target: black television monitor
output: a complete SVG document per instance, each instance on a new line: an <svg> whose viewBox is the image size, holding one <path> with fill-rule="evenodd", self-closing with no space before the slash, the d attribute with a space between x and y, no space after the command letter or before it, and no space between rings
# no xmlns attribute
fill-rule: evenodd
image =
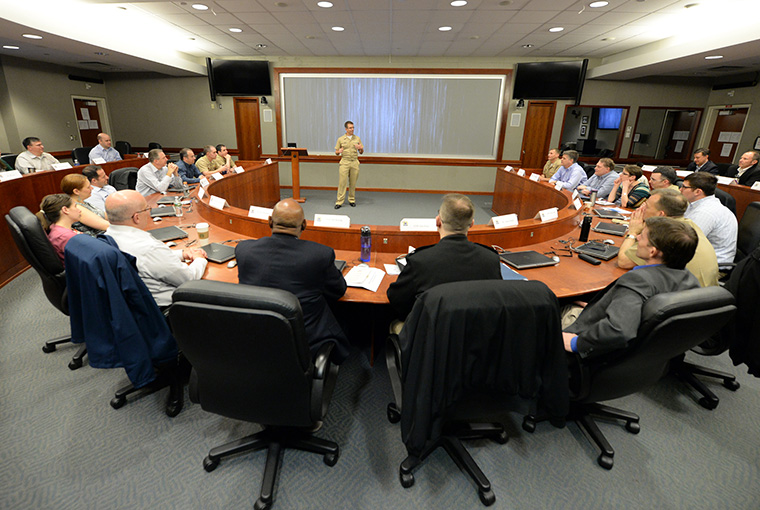
<svg viewBox="0 0 760 510"><path fill-rule="evenodd" d="M588 63L588 58L580 61L518 63L516 67L516 73L512 97L516 99L542 99L575 100L575 104L579 105Z"/></svg>
<svg viewBox="0 0 760 510"><path fill-rule="evenodd" d="M610 129L612 130L619 129L623 111L623 108L599 108L597 129Z"/></svg>
<svg viewBox="0 0 760 510"><path fill-rule="evenodd" d="M224 60L207 58L207 69L212 100L216 100L216 95L255 96L262 96L271 95L271 82L268 61L244 60Z"/></svg>

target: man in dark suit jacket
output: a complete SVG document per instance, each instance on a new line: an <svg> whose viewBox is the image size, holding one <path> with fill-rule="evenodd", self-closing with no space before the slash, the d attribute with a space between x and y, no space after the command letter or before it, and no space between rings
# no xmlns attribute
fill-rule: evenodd
<svg viewBox="0 0 760 510"><path fill-rule="evenodd" d="M760 160L760 152L754 150L745 152L739 160L739 164L729 166L727 170L726 175L730 177L738 177L738 184L748 186L752 186L755 182L760 181L760 166L757 164Z"/></svg>
<svg viewBox="0 0 760 510"><path fill-rule="evenodd" d="M705 148L699 148L693 154L694 158L692 162L686 167L686 171L692 172L701 171L705 171L715 175L719 175L719 169L717 165L709 159L710 150Z"/></svg>
<svg viewBox="0 0 760 510"><path fill-rule="evenodd" d="M235 252L238 264L239 283L281 289L291 292L298 298L302 308L307 338L313 356L326 342L333 342L337 345L332 354L333 361L340 363L348 356L348 339L329 307L328 300L335 301L344 295L347 287L345 280L334 264L335 254L333 249L317 243L298 239L306 226L303 210L294 199L286 199L277 203L269 220L272 236L238 243Z"/></svg>
<svg viewBox="0 0 760 510"><path fill-rule="evenodd" d="M406 257L407 264L396 281L390 285L387 293L390 303L401 319L405 319L410 312L418 295L439 284L460 281L491 279L501 279L500 260L498 255L492 248L468 241L467 232L474 223L474 206L468 197L458 194L447 194L443 199L436 221L437 228L441 239L437 244L420 248ZM398 333L400 329L400 324L393 324L392 331Z"/></svg>

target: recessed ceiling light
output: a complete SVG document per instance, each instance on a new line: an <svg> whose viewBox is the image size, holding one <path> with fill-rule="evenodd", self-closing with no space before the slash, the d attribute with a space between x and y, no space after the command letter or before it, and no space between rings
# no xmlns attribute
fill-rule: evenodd
<svg viewBox="0 0 760 510"><path fill-rule="evenodd" d="M535 46L532 44L525 44L521 46L523 47L521 48L527 48L525 49L532 48Z"/></svg>
<svg viewBox="0 0 760 510"><path fill-rule="evenodd" d="M17 46L8 45L4 45L3 48L5 49L14 50L18 50L21 49Z"/></svg>
<svg viewBox="0 0 760 510"><path fill-rule="evenodd" d="M192 4L192 8L197 10L204 11L208 10L209 8L207 5L203 4Z"/></svg>
<svg viewBox="0 0 760 510"><path fill-rule="evenodd" d="M614 37L607 37L600 40L605 41L613 41L617 39Z"/></svg>
<svg viewBox="0 0 760 510"><path fill-rule="evenodd" d="M38 40L43 38L44 37L34 34L23 34L23 37L27 38L32 39Z"/></svg>
<svg viewBox="0 0 760 510"><path fill-rule="evenodd" d="M125 10L126 12L127 8L124 6L117 6L117 8L121 10Z"/></svg>
<svg viewBox="0 0 760 510"><path fill-rule="evenodd" d="M689 4L684 5L684 8L688 9L691 8L701 5L698 3L691 3Z"/></svg>
<svg viewBox="0 0 760 510"><path fill-rule="evenodd" d="M480 38L480 36L478 35L473 35L469 37L469 39L474 40L476 40Z"/></svg>
<svg viewBox="0 0 760 510"><path fill-rule="evenodd" d="M713 55L709 56L703 57L707 60L721 59L724 57L721 55Z"/></svg>
<svg viewBox="0 0 760 510"><path fill-rule="evenodd" d="M241 33L243 30L239 28L230 28L229 31L235 33Z"/></svg>
<svg viewBox="0 0 760 510"><path fill-rule="evenodd" d="M444 32L451 31L452 29L452 27L448 26L442 26L438 28L438 30Z"/></svg>
<svg viewBox="0 0 760 510"><path fill-rule="evenodd" d="M313 35L307 35L306 34L305 39L309 40L313 40L317 38Z"/></svg>
<svg viewBox="0 0 760 510"><path fill-rule="evenodd" d="M609 2L604 0L599 0L601 1L595 1L589 4L589 7L594 8L598 8L606 6L610 3Z"/></svg>
<svg viewBox="0 0 760 510"><path fill-rule="evenodd" d="M274 5L277 7L283 8L288 6L288 4L284 2L276 2Z"/></svg>
<svg viewBox="0 0 760 510"><path fill-rule="evenodd" d="M267 45L262 43L257 43L255 47L257 49L263 49L267 48Z"/></svg>
<svg viewBox="0 0 760 510"><path fill-rule="evenodd" d="M564 30L564 27L553 27L549 29L549 32L560 32Z"/></svg>
<svg viewBox="0 0 760 510"><path fill-rule="evenodd" d="M459 7L467 5L467 1L463 0L455 0L451 2L450 5L454 7Z"/></svg>
<svg viewBox="0 0 760 510"><path fill-rule="evenodd" d="M503 0L498 4L501 6L508 6L512 4L513 4L513 0Z"/></svg>
<svg viewBox="0 0 760 510"><path fill-rule="evenodd" d="M335 26L331 27L332 30L337 32L341 32L345 30L345 28L340 26Z"/></svg>
<svg viewBox="0 0 760 510"><path fill-rule="evenodd" d="M317 5L322 8L329 8L333 7L333 3L328 1L319 1L321 2L317 2Z"/></svg>

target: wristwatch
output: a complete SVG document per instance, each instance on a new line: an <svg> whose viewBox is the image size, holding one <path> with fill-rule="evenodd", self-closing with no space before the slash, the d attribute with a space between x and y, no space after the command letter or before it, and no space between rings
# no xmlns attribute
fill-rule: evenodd
<svg viewBox="0 0 760 510"><path fill-rule="evenodd" d="M631 239L636 240L636 236L632 234L627 234L626 237L626 239Z"/></svg>

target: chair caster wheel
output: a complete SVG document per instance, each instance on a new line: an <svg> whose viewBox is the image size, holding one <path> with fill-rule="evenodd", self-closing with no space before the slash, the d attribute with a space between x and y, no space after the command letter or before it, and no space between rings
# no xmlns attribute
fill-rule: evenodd
<svg viewBox="0 0 760 510"><path fill-rule="evenodd" d="M323 457L323 461L326 465L330 467L334 466L337 462L339 458L339 453L334 453L336 454L325 454Z"/></svg>
<svg viewBox="0 0 760 510"><path fill-rule="evenodd" d="M598 464L605 469L610 470L612 469L614 461L613 457L605 455L606 454L601 454L598 458Z"/></svg>
<svg viewBox="0 0 760 510"><path fill-rule="evenodd" d="M484 491L479 491L479 497L482 503L486 506L490 506L494 504L496 499L493 491L489 489L490 490Z"/></svg>
<svg viewBox="0 0 760 510"><path fill-rule="evenodd" d="M410 473L405 473L401 472L400 475L400 482L403 488L409 488L413 486L415 482L414 474Z"/></svg>
<svg viewBox="0 0 760 510"><path fill-rule="evenodd" d="M399 422L401 418L400 412L399 411L395 404L391 403L387 407L387 417L389 422L394 424Z"/></svg>
<svg viewBox="0 0 760 510"><path fill-rule="evenodd" d="M211 472L217 468L219 464L219 460L217 459L213 459L209 456L207 456L203 461L203 467L206 472Z"/></svg>
<svg viewBox="0 0 760 510"><path fill-rule="evenodd" d="M698 402L702 407L706 409L711 410L715 409L718 405L718 402L707 398L705 397L701 397Z"/></svg>
<svg viewBox="0 0 760 510"><path fill-rule="evenodd" d="M82 367L83 363L81 359L73 359L68 363L68 368L73 371L78 369Z"/></svg>
<svg viewBox="0 0 760 510"><path fill-rule="evenodd" d="M271 508L272 503L271 499L270 501L265 501L261 499L263 498L258 498L260 499L257 499L254 505L254 509L257 510L266 510L270 508Z"/></svg>
<svg viewBox="0 0 760 510"><path fill-rule="evenodd" d="M638 434L640 431L640 424L637 422L628 421L630 422L626 422L626 423L625 427L627 431L633 434Z"/></svg>
<svg viewBox="0 0 760 510"><path fill-rule="evenodd" d="M724 387L732 391L736 391L738 388L739 390L740 384L735 380L725 380L723 383Z"/></svg>
<svg viewBox="0 0 760 510"><path fill-rule="evenodd" d="M506 432L502 430L499 434L499 435L493 438L493 440L499 444L505 444L507 443L509 438Z"/></svg>
<svg viewBox="0 0 760 510"><path fill-rule="evenodd" d="M51 345L45 344L44 346L43 344L42 351L45 353L50 353L56 351L56 347L55 345Z"/></svg>
<svg viewBox="0 0 760 510"><path fill-rule="evenodd" d="M126 402L126 398L124 397L114 397L110 402L111 407L115 409L118 409L122 407Z"/></svg>
<svg viewBox="0 0 760 510"><path fill-rule="evenodd" d="M525 416L522 423L522 428L527 432L532 433L536 430L536 425L535 418L531 416Z"/></svg>

